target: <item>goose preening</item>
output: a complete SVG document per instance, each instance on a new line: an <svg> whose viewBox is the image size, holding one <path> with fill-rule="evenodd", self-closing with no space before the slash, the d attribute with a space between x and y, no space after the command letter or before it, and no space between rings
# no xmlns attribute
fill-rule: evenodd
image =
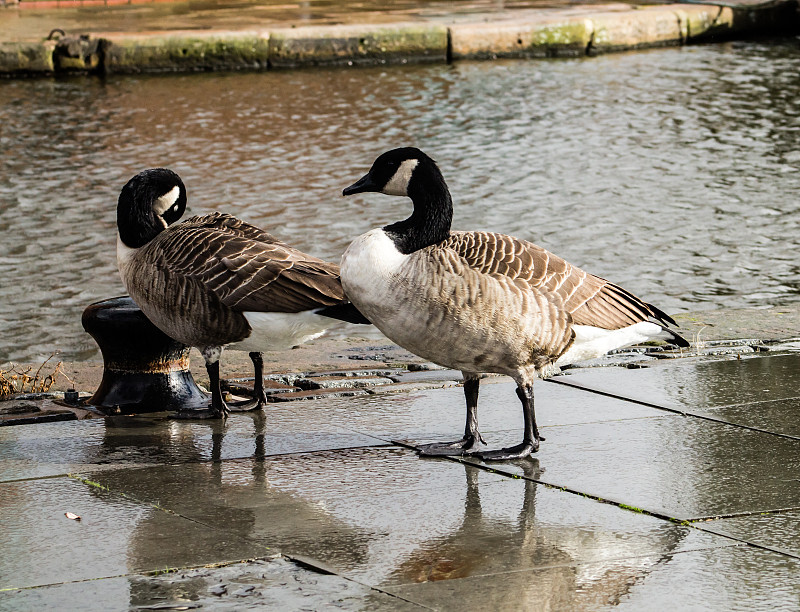
<svg viewBox="0 0 800 612"><path fill-rule="evenodd" d="M178 175L168 169L158 168L141 172L128 181L120 193L117 211L117 261L123 283L132 298L150 321L172 338L199 349L205 360L212 393L211 408L204 412L193 411L189 416L224 417L229 411L220 391L219 361L223 348L248 351L255 368L254 400L234 407L242 410L262 408L266 401L263 383L262 351L290 348L319 336L341 320L357 323L369 322L345 299L339 278L339 266L305 254L256 227L227 214L217 213L193 217L176 225L186 208L186 189Z"/></svg>
<svg viewBox="0 0 800 612"><path fill-rule="evenodd" d="M369 191L412 198L414 212L405 220L370 231L353 240L342 257L341 280L349 300L388 338L420 357L463 372L467 414L464 438L454 442L423 445L419 452L430 455L474 454L488 461L522 458L538 450L540 439L534 415L533 379L554 373L561 366L602 355L613 349L658 338L685 348L690 344L665 326L676 323L667 314L612 283L585 272L535 244L506 235L487 232L450 231L453 207L449 190L435 161L416 148L399 148L380 155L365 176L342 192L344 196ZM480 372L509 375L515 380L524 415L524 438L520 445L498 450L480 452L481 437L476 419Z"/></svg>

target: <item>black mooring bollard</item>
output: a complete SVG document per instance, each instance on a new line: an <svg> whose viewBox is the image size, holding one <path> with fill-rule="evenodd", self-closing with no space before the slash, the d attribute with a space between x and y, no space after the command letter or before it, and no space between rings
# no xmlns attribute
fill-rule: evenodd
<svg viewBox="0 0 800 612"><path fill-rule="evenodd" d="M210 399L196 384L189 369L189 347L170 338L150 322L130 297L125 296L104 300L90 305L83 312L82 325L100 347L105 362L102 380L94 395L86 401L86 405L97 408L106 414L128 414L179 410L206 409Z"/></svg>

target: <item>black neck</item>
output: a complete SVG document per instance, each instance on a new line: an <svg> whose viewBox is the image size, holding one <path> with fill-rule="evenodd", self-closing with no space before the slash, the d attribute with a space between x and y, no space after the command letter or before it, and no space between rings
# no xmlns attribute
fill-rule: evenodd
<svg viewBox="0 0 800 612"><path fill-rule="evenodd" d="M408 194L415 206L412 215L405 220L383 227L384 231L390 236L398 250L405 255L440 242L448 238L452 221L453 210L452 199L444 179L436 166L432 164L429 166L416 168L408 189Z"/></svg>

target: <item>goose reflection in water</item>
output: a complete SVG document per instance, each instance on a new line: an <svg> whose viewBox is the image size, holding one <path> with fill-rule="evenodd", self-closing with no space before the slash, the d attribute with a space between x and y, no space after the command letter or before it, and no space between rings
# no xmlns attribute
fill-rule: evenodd
<svg viewBox="0 0 800 612"><path fill-rule="evenodd" d="M538 459L523 462L524 478L522 504L515 519L498 517L497 493L492 494L486 509L481 500L481 487L486 495L499 484L492 482L479 483L480 469L465 462L466 490L463 519L460 526L447 535L424 542L396 568L389 581L393 583L420 583L480 577L482 584L495 585L483 593L476 592L475 606L490 605L495 609L583 609L594 604L615 604L661 565L667 562L686 533L685 529L669 524L660 529L614 530L583 516L572 522L566 515L553 521L553 512L547 512L547 519L537 519L537 492L543 485L534 482L541 474ZM494 574L496 582L488 582Z"/></svg>
<svg viewBox="0 0 800 612"><path fill-rule="evenodd" d="M135 464L104 472L95 477L103 486L144 503L128 535L126 555L129 570L135 572L271 555L278 551L289 554L294 552L320 558L324 555L333 565L351 566L367 563L367 533L329 512L320 504L271 484L266 449L271 447L266 434L270 417L262 412L240 414L235 422L214 421L157 423L117 419L107 424L105 437L97 452L110 457L128 455ZM152 583L132 575L130 579L130 604L134 606L151 603L154 595ZM165 583L158 587L158 596L193 598L186 588L206 589L208 584L199 581L172 587ZM253 435L242 435L241 422L252 419ZM92 495L107 495L106 491L92 487Z"/></svg>
<svg viewBox="0 0 800 612"><path fill-rule="evenodd" d="M408 451L396 448L356 448L299 455L266 456L276 448L265 424L276 415L253 413L231 422L173 423L145 443L142 431L107 428L107 449L114 453L141 444L141 455L161 445L160 465L123 467L98 474L95 478L110 489L175 512L191 521L145 505L128 529L126 554L130 571L186 565L261 556L277 551L318 559L367 585L447 584L448 580L478 578L486 588L472 590L470 604L501 609L552 608L575 609L618 602L667 562L690 529L548 488L536 482L541 471L537 460L523 461L524 479L506 479L464 463L463 507L459 502L460 467L449 462L418 460ZM131 605L143 605L153 594L151 583L131 578ZM198 582L159 586L158 595L178 596L168 589L205 589L209 584ZM444 488L429 496L418 486L420 475ZM232 431L246 419L252 419L253 432Z"/></svg>

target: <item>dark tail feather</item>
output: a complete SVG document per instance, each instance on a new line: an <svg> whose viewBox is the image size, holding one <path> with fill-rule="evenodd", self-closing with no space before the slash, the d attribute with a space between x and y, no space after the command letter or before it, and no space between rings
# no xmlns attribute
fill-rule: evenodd
<svg viewBox="0 0 800 612"><path fill-rule="evenodd" d="M322 308L315 311L316 314L343 321L355 324L372 324L353 304L349 303L339 304Z"/></svg>
<svg viewBox="0 0 800 612"><path fill-rule="evenodd" d="M686 348L690 347L690 343L681 336L670 329L664 328L666 332L669 332L672 336L668 342L682 348Z"/></svg>
<svg viewBox="0 0 800 612"><path fill-rule="evenodd" d="M677 326L677 324L673 318L658 308L650 304L645 304L651 311L653 316L658 320L663 323L672 325Z"/></svg>
<svg viewBox="0 0 800 612"><path fill-rule="evenodd" d="M672 337L669 341L670 343L682 348L686 348L690 347L690 343L681 336L667 327L667 325L679 326L673 318L658 308L650 304L645 304L650 310L652 315L663 327Z"/></svg>

